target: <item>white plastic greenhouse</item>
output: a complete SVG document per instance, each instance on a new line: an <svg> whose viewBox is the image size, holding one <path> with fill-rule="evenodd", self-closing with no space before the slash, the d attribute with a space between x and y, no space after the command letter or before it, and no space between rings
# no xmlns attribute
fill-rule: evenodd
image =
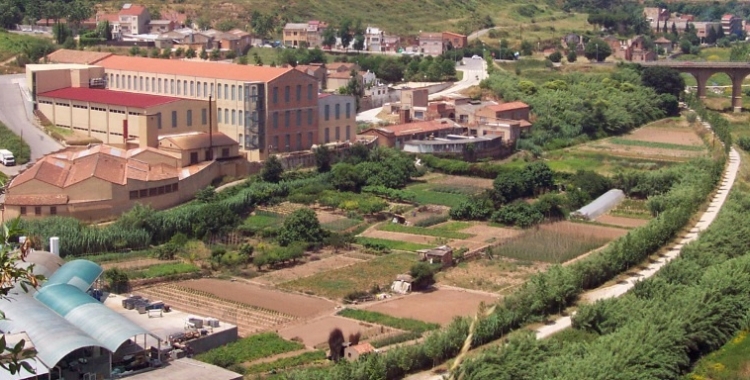
<svg viewBox="0 0 750 380"><path fill-rule="evenodd" d="M590 203L570 215L574 218L578 218L592 220L612 209L625 199L625 195L623 191L618 189L612 189L602 195Z"/></svg>

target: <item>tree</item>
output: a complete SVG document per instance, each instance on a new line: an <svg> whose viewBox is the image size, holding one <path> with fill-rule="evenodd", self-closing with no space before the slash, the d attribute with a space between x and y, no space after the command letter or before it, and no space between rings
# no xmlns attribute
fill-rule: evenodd
<svg viewBox="0 0 750 380"><path fill-rule="evenodd" d="M192 59L196 57L196 50L191 47L187 49L187 50L185 53L185 57L189 59Z"/></svg>
<svg viewBox="0 0 750 380"><path fill-rule="evenodd" d="M263 66L263 62L257 51L253 53L253 56L255 65L259 66Z"/></svg>
<svg viewBox="0 0 750 380"><path fill-rule="evenodd" d="M523 40L520 47L521 53L522 55L527 56L531 56L533 53L533 46L529 41L525 40Z"/></svg>
<svg viewBox="0 0 750 380"><path fill-rule="evenodd" d="M213 48L210 54L210 59L213 60L219 60L221 57L221 53L219 49L217 48Z"/></svg>
<svg viewBox="0 0 750 380"><path fill-rule="evenodd" d="M261 172L261 177L264 181L273 183L277 183L281 181L281 177L284 171L282 163L276 155L270 155L264 164L263 168Z"/></svg>
<svg viewBox="0 0 750 380"><path fill-rule="evenodd" d="M706 43L710 44L714 44L717 40L718 38L715 29L712 27L710 27L707 33L705 40Z"/></svg>
<svg viewBox="0 0 750 380"><path fill-rule="evenodd" d="M340 360L343 355L343 346L345 341L343 333L338 327L329 333L328 341L330 353L330 357L333 362Z"/></svg>
<svg viewBox="0 0 750 380"><path fill-rule="evenodd" d="M350 42L352 41L352 37L351 28L352 27L350 19L344 19L341 23L338 31L342 46L346 50L348 50Z"/></svg>
<svg viewBox="0 0 750 380"><path fill-rule="evenodd" d="M393 59L387 59L379 65L376 71L377 77L387 82L392 83L401 82L404 77L404 65L397 60Z"/></svg>
<svg viewBox="0 0 750 380"><path fill-rule="evenodd" d="M611 48L608 43L600 39L592 39L586 44L584 54L586 58L593 61L602 62L608 57L612 54Z"/></svg>
<svg viewBox="0 0 750 380"><path fill-rule="evenodd" d="M325 145L319 145L315 151L316 164L318 172L321 173L330 172L331 168L333 157L331 150Z"/></svg>
<svg viewBox="0 0 750 380"><path fill-rule="evenodd" d="M174 56L178 58L183 56L185 53L185 52L184 48L180 47L176 49L174 53Z"/></svg>
<svg viewBox="0 0 750 380"><path fill-rule="evenodd" d="M103 40L108 41L112 40L112 28L108 20L106 20L97 24L97 34L98 34L100 38L105 39Z"/></svg>
<svg viewBox="0 0 750 380"><path fill-rule="evenodd" d="M321 227L317 217L314 211L308 208L297 209L284 219L284 222L278 233L277 240L281 246L287 246L295 242L312 243L320 243L325 239L326 233Z"/></svg>
<svg viewBox="0 0 750 380"><path fill-rule="evenodd" d="M678 33L677 28L675 23L673 21L671 28L671 33L676 36L678 35Z"/></svg>
<svg viewBox="0 0 750 380"><path fill-rule="evenodd" d="M129 285L128 283L129 279L127 273L116 267L106 270L104 273L104 278L107 279L109 288L112 293L124 293L128 291Z"/></svg>
<svg viewBox="0 0 750 380"><path fill-rule="evenodd" d="M567 61L571 63L576 62L577 58L577 55L575 51L571 50L567 55Z"/></svg>
<svg viewBox="0 0 750 380"><path fill-rule="evenodd" d="M207 60L209 56L208 57L208 53L205 49L205 48L206 47L202 48L199 57L203 60Z"/></svg>
<svg viewBox="0 0 750 380"><path fill-rule="evenodd" d="M328 48L329 49L333 47L336 43L336 32L334 28L332 27L328 27L323 31L322 36L322 45Z"/></svg>
<svg viewBox="0 0 750 380"><path fill-rule="evenodd" d="M555 51L548 56L549 60L554 63L558 63L561 62L562 58L562 53L559 51Z"/></svg>
<svg viewBox="0 0 750 380"><path fill-rule="evenodd" d="M251 15L251 22L250 24L251 28L256 35L262 38L267 37L273 30L275 28L276 22L275 18L271 15L265 15L257 11L253 11Z"/></svg>
<svg viewBox="0 0 750 380"><path fill-rule="evenodd" d="M56 23L52 28L54 38L56 43L63 44L67 37L72 36L71 32L67 25L62 23Z"/></svg>
<svg viewBox="0 0 750 380"><path fill-rule="evenodd" d="M690 41L686 39L682 39L679 45L681 50L683 54L690 54L690 51L692 47L692 45Z"/></svg>
<svg viewBox="0 0 750 380"><path fill-rule="evenodd" d="M362 34L358 34L354 36L354 40L353 47L355 50L359 52L363 50L365 45L365 38Z"/></svg>
<svg viewBox="0 0 750 380"><path fill-rule="evenodd" d="M361 187L365 184L365 180L355 166L351 164L342 162L335 165L332 167L331 183L338 191L346 191L359 192Z"/></svg>
<svg viewBox="0 0 750 380"><path fill-rule="evenodd" d="M216 198L216 192L214 187L210 185L196 192L195 196L195 200L201 203L209 203Z"/></svg>
<svg viewBox="0 0 750 380"><path fill-rule="evenodd" d="M684 79L679 72L671 68L665 67L646 67L641 74L641 80L643 85L654 89L659 94L669 94L675 97L679 98L685 89L685 84Z"/></svg>
<svg viewBox="0 0 750 380"><path fill-rule="evenodd" d="M93 4L86 0L75 0L67 4L67 22L75 26L76 31L80 29L80 26L83 21L88 19L92 16L94 12L94 8Z"/></svg>
<svg viewBox="0 0 750 380"><path fill-rule="evenodd" d="M427 289L428 288L435 283L434 276L434 271L431 265L425 262L421 262L412 266L410 270L410 274L413 280L412 285L412 289L417 290Z"/></svg>

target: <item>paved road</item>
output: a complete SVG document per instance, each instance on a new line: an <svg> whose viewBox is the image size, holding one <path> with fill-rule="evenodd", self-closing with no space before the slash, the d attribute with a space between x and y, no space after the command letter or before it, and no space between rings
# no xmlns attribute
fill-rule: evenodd
<svg viewBox="0 0 750 380"><path fill-rule="evenodd" d="M33 120L32 108L28 95L23 93L18 83L25 83L25 76L22 74L18 75L6 75L0 76L0 120L13 131L22 137L29 145L31 149L31 159L35 160L51 152L61 149L62 146L34 125L30 120Z"/></svg>
<svg viewBox="0 0 750 380"><path fill-rule="evenodd" d="M666 264L680 255L682 247L692 241L698 239L699 233L707 229L715 219L729 195L734 183L740 167L740 155L733 147L729 156L729 162L725 170L720 187L712 199L709 206L692 229L685 235L681 241L670 249L662 258L651 264L646 268L637 272L632 278L611 286L595 289L582 295L582 299L591 302L621 296L634 287L636 283L653 276ZM555 334L572 326L571 316L566 316L558 319L549 324L537 329L536 334L537 339L543 339ZM406 377L410 380L442 380L444 376L432 374L429 370ZM703 122L704 127L710 130L710 124Z"/></svg>
<svg viewBox="0 0 750 380"><path fill-rule="evenodd" d="M456 69L463 72L463 78L448 89L430 95L428 99L432 100L450 94L459 92L473 86L478 85L480 81L488 77L486 66L486 62L482 59L477 59L463 58L463 65L458 65ZM356 117L356 121L375 123L383 121L375 116L382 110L381 106L373 109L359 113Z"/></svg>

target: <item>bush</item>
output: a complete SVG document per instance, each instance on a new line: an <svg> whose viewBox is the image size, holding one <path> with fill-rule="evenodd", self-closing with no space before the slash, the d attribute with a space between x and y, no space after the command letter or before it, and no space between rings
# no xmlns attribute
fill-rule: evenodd
<svg viewBox="0 0 750 380"><path fill-rule="evenodd" d="M551 62L557 63L561 62L562 58L562 54L560 51L556 51L552 53L551 53L548 58Z"/></svg>
<svg viewBox="0 0 750 380"><path fill-rule="evenodd" d="M227 368L233 365L300 349L305 348L302 344L285 340L274 333L260 333L211 350L207 352L196 356L196 359L225 368Z"/></svg>
<svg viewBox="0 0 750 380"><path fill-rule="evenodd" d="M737 143L739 147L747 152L750 152L750 137L747 136L743 136L738 139Z"/></svg>
<svg viewBox="0 0 750 380"><path fill-rule="evenodd" d="M425 262L420 262L411 267L410 274L413 280L412 285L412 290L421 290L426 289L433 285L435 282L434 278L435 270L432 265Z"/></svg>
<svg viewBox="0 0 750 380"><path fill-rule="evenodd" d="M439 324L425 322L418 320L407 318L399 318L377 312L369 311L365 310L345 308L336 314L344 317L382 325L392 327L398 329L422 334L421 333L438 329L441 328Z"/></svg>
<svg viewBox="0 0 750 380"><path fill-rule="evenodd" d="M6 126L0 122L0 149L6 149L12 152L14 156L17 165L23 165L30 161L30 147L22 138L14 133Z"/></svg>

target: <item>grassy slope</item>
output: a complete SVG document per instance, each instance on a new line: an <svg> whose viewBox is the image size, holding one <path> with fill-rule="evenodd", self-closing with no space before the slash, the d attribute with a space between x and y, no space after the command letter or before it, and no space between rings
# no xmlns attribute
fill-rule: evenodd
<svg viewBox="0 0 750 380"><path fill-rule="evenodd" d="M420 30L429 31L439 31L446 29L457 31L456 22L467 18L475 11L482 15L489 14L498 26L512 20L523 20L530 23L530 18L524 18L516 12L516 7L528 3L518 0L482 0L462 1L440 0L407 1L399 0L383 0L375 2L344 0L313 0L290 2L283 0L234 0L232 6L222 0L185 0L184 4L176 4L171 8L197 12L198 15L205 14L216 20L227 17L249 21L250 12L256 10L266 14L278 12L292 21L304 21L315 19L336 23L345 17L362 20L363 24L377 26L391 33L407 35L417 35ZM544 9L534 17L541 18L551 15L553 10L540 1L536 6ZM109 9L119 7L120 2L108 1L103 3L104 7Z"/></svg>

